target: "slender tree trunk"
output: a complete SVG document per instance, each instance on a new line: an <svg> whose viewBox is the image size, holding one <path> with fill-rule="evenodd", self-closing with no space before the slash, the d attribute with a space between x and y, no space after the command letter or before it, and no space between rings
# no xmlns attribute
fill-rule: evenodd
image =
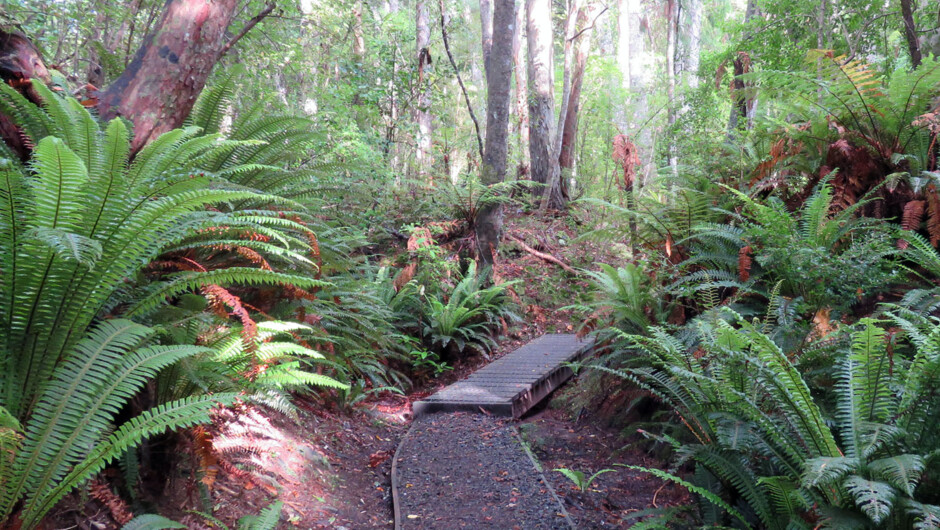
<svg viewBox="0 0 940 530"><path fill-rule="evenodd" d="M492 21L494 33L491 50L487 55L485 66L487 74L487 124L481 175L481 183L488 186L504 181L506 172L509 137L509 120L511 96L511 82L513 66L512 49L514 34L518 29L515 25L515 11L514 0L497 0ZM494 253L498 247L502 222L502 212L499 204L488 203L482 206L477 215L475 226L478 255L483 264L490 266L494 263Z"/></svg>
<svg viewBox="0 0 940 530"><path fill-rule="evenodd" d="M672 138L678 110L676 96L676 52L678 17L678 0L667 0L667 82L668 114L667 118L669 129L668 151L669 151L668 161L673 177L678 175L676 148L675 142Z"/></svg>
<svg viewBox="0 0 940 530"><path fill-rule="evenodd" d="M599 14L600 4L595 3L580 9L578 16L577 27L580 34L578 38L571 74L571 87L568 106L562 131L561 146L559 162L563 175L568 171L573 171L575 164L575 151L578 134L578 126L580 114L580 97L586 68L587 60L591 47L592 30L588 25L593 23Z"/></svg>
<svg viewBox="0 0 940 530"><path fill-rule="evenodd" d="M554 169L557 165L557 156L553 144L555 122L553 93L554 89L554 75L551 21L551 0L526 0L527 21L528 75L529 90L528 99L530 123L529 136L532 180L543 186L535 186L532 191L535 198L541 198L545 193L545 186L550 183Z"/></svg>
<svg viewBox="0 0 940 530"><path fill-rule="evenodd" d="M353 16L353 44L352 49L355 65L355 75L357 78L362 75L363 66L365 61L365 48L363 22L363 14L364 4L361 0L355 4L352 12ZM363 108L362 103L362 96L358 88L360 83L356 82L353 89L353 94L352 103L354 111L355 120L359 129L364 131L367 126L366 121L366 113Z"/></svg>
<svg viewBox="0 0 940 530"><path fill-rule="evenodd" d="M647 97L649 75L652 67L649 55L646 51L645 41L647 34L643 22L643 8L641 0L618 0L619 15L618 22L620 34L618 42L618 63L622 76L622 87L630 95L629 102L633 108L631 113L625 107L620 113L621 130L631 135L631 140L636 146L641 168L637 177L641 183L648 179L653 170L654 141L650 128L647 124L649 98Z"/></svg>
<svg viewBox="0 0 940 530"><path fill-rule="evenodd" d="M753 98L746 94L746 85L741 76L750 71L750 55L745 51L738 51L733 58L733 69L734 73L732 94L734 99L729 119L728 130L728 139L734 140L735 132L740 125L740 119L745 118L745 127L750 129L756 102ZM745 16L745 23L749 22L756 13L756 5L755 0L748 0ZM744 38L745 43L750 40L750 33L745 33Z"/></svg>
<svg viewBox="0 0 940 530"><path fill-rule="evenodd" d="M488 76L488 59L493 43L493 34L494 14L492 8L491 0L479 0L479 7L481 26L481 31L482 47L484 62L484 68L487 69Z"/></svg>
<svg viewBox="0 0 940 530"><path fill-rule="evenodd" d="M416 32L417 36L416 55L418 74L418 91L417 106L415 112L418 129L416 141L416 167L419 178L423 181L427 180L429 186L434 185L427 177L433 173L429 171L431 150L431 94L430 85L427 78L427 69L432 62L429 50L430 35L429 14L428 7L425 0L418 0L416 4Z"/></svg>
<svg viewBox="0 0 940 530"><path fill-rule="evenodd" d="M913 18L912 0L901 0L901 7L905 38L906 38L911 59L912 68L917 68L921 63L922 59L922 55L916 27Z"/></svg>
<svg viewBox="0 0 940 530"><path fill-rule="evenodd" d="M365 47L363 29L363 20L362 16L363 10L363 2L360 0L353 9L353 56L361 63L364 58L365 52Z"/></svg>
<svg viewBox="0 0 940 530"><path fill-rule="evenodd" d="M237 0L167 0L162 17L154 29L144 40L134 59L118 79L100 95L98 110L104 120L123 115L134 123L134 134L132 148L135 152L152 139L181 125L189 113L198 95L204 87L211 70L221 57L226 45L225 33L234 15Z"/></svg>
<svg viewBox="0 0 940 530"><path fill-rule="evenodd" d="M529 174L530 170L529 145L529 129L527 75L527 64L523 54L523 30L526 25L526 0L521 0L516 6L516 10L512 48L515 77L515 105L519 152L519 160L517 170L517 177L521 178Z"/></svg>
<svg viewBox="0 0 940 530"><path fill-rule="evenodd" d="M563 87L562 92L561 105L555 134L552 140L552 153L553 157L550 178L541 203L540 209L564 209L567 205L568 196L566 183L560 172L559 158L562 146L562 132L567 115L571 91L571 79L573 60L573 41L575 37L577 18L580 8L580 0L568 0L564 40Z"/></svg>
<svg viewBox="0 0 940 530"><path fill-rule="evenodd" d="M698 72L700 63L701 41L702 17L703 9L702 0L690 0L688 3L689 20L688 33L688 44L686 47L686 52L684 69L686 72L686 81L688 88L693 89L699 87L699 76Z"/></svg>

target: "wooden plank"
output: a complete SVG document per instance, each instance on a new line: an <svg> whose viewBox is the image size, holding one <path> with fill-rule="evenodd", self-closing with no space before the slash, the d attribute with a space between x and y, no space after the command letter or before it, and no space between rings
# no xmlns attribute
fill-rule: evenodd
<svg viewBox="0 0 940 530"><path fill-rule="evenodd" d="M582 359L592 349L593 341L579 339L573 334L548 334L540 337L473 373L466 379L455 383L443 389L424 400L414 403L413 410L415 417L436 412L467 411L485 411L498 416L520 417L572 376L572 371L564 364Z"/></svg>

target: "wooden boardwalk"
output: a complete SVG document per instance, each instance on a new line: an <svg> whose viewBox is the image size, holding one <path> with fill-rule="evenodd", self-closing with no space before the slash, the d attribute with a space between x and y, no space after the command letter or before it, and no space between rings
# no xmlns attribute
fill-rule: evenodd
<svg viewBox="0 0 940 530"><path fill-rule="evenodd" d="M580 340L573 334L547 334L534 340L475 372L466 379L453 384L421 401L414 403L413 411L416 418L434 412L475 411L483 410L494 415L518 418L571 377L573 371L564 364L579 360L588 353L593 345L592 340Z"/></svg>

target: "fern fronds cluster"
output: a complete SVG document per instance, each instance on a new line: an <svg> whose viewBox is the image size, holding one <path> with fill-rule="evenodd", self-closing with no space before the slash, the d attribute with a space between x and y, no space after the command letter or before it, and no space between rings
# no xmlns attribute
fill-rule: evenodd
<svg viewBox="0 0 940 530"><path fill-rule="evenodd" d="M850 330L850 342L836 354L836 384L822 391L809 383L800 366L755 325L737 317L732 321L700 322L696 346L692 348L660 328L652 328L649 336L630 336L633 351L643 356L641 365L615 372L648 390L675 411L693 441L676 445L679 463L692 462L720 480L723 488L710 490L726 502L737 499L737 508L748 520L748 526L772 528L808 528L806 521L815 521L824 528L930 528L940 510L940 499L934 488L936 478L924 473L935 464L938 443L925 433L936 432L940 401L933 390L940 381L940 322L923 318L912 320L897 313L888 316L905 331L905 341L889 348L883 324L867 318ZM728 524L732 521L719 517L711 523Z"/></svg>

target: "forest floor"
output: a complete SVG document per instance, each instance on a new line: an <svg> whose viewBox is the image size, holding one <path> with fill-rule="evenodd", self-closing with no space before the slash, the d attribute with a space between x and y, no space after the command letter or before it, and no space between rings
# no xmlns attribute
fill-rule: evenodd
<svg viewBox="0 0 940 530"><path fill-rule="evenodd" d="M584 277L563 273L560 267L524 249L517 241L577 268L591 268L595 261L613 263L626 259L626 248L576 240L578 220L574 215L559 219L510 214L507 218L505 241L496 272L505 281L519 280L515 287L524 321L507 329L489 360L477 355L460 361L439 377L421 382L406 395L384 393L345 412L311 397L297 397L297 418L249 406L223 412L204 437L195 436L188 451L201 459L210 476L174 476L163 486L154 509L194 529L220 528L191 510L207 512L233 529L239 517L257 513L275 500L284 502L281 528L352 530L393 527L390 475L392 455L411 422L411 404L547 332L577 332L581 315L563 307L583 301L589 289ZM529 416L514 424L541 464L545 475L580 528L612 528L629 526L631 512L688 502L687 494L648 475L613 466L619 464L659 467L663 465L638 449L625 449L629 442L611 422L612 408L607 400L591 404L589 385L569 384ZM121 527L115 523L115 503L75 495L61 505L49 528L109 529ZM617 471L603 473L583 492L555 468L567 468L591 474L610 467Z"/></svg>

